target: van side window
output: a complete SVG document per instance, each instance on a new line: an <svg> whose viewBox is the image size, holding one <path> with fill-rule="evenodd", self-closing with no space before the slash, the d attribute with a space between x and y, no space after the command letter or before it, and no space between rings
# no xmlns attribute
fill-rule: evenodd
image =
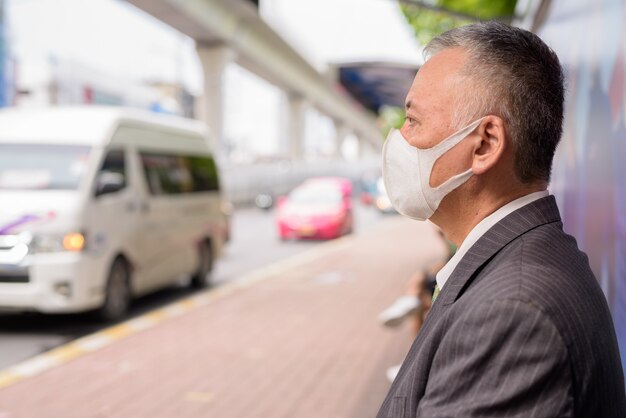
<svg viewBox="0 0 626 418"><path fill-rule="evenodd" d="M214 160L210 157L173 155L169 154L146 153L142 152L140 156L148 188L152 195L189 193L213 191L219 190L217 170Z"/></svg>
<svg viewBox="0 0 626 418"><path fill-rule="evenodd" d="M95 194L98 196L104 194L113 193L125 188L127 184L127 179L125 155L124 150L110 150L106 155L97 176L97 181Z"/></svg>
<svg viewBox="0 0 626 418"><path fill-rule="evenodd" d="M148 188L151 195L159 195L166 194L166 190L168 189L168 184L166 180L163 188L161 178L167 166L167 157L162 155L154 154L141 153L140 156L145 177Z"/></svg>
<svg viewBox="0 0 626 418"><path fill-rule="evenodd" d="M219 183L216 164L213 158L209 157L194 156L192 157L187 157L188 162L194 182L194 192L200 192L215 191L219 190Z"/></svg>
<svg viewBox="0 0 626 418"><path fill-rule="evenodd" d="M177 155L172 155L149 153L140 153L144 173L149 190L152 195L171 194L176 194L192 192L194 187L192 176L185 158Z"/></svg>
<svg viewBox="0 0 626 418"><path fill-rule="evenodd" d="M158 175L158 158L141 153L140 156L141 162L149 192L152 195L158 195L163 194L160 183Z"/></svg>
<svg viewBox="0 0 626 418"><path fill-rule="evenodd" d="M169 172L170 178L173 178L176 182L181 193L189 193L193 192L195 187L194 182L190 168L190 164L188 158L181 156L175 156L175 163L170 166Z"/></svg>

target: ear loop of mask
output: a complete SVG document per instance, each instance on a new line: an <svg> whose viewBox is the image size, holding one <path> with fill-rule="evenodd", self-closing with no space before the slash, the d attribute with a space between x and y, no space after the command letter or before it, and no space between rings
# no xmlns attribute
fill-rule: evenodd
<svg viewBox="0 0 626 418"><path fill-rule="evenodd" d="M484 117L473 122L469 125L453 134L448 137L449 138L457 136L457 139L453 141L447 141L445 140L431 148L434 153L440 153L439 157L434 161L430 170L430 174L432 177L432 170L437 161L447 152L469 136L480 124L484 118ZM472 172L471 167L465 171L451 177L439 185L437 186L430 186L430 176L427 182L429 182L428 186L434 190L441 190L451 186L452 190L463 184Z"/></svg>

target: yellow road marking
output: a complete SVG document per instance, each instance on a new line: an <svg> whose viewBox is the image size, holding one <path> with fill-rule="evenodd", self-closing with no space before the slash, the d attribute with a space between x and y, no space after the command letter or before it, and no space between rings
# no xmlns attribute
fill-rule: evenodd
<svg viewBox="0 0 626 418"><path fill-rule="evenodd" d="M114 326L103 331L101 333L115 340L119 340L134 333L134 330L129 326L124 323Z"/></svg>
<svg viewBox="0 0 626 418"><path fill-rule="evenodd" d="M195 302L193 299L189 298L190 299L185 299L176 303L184 308L189 309L193 308L195 306Z"/></svg>
<svg viewBox="0 0 626 418"><path fill-rule="evenodd" d="M48 353L48 356L53 358L60 363L64 363L76 358L87 352L77 344L71 343L54 349Z"/></svg>
<svg viewBox="0 0 626 418"><path fill-rule="evenodd" d="M190 392L185 395L185 400L190 402L205 403L209 403L213 401L215 397L216 396L212 393L208 392Z"/></svg>
<svg viewBox="0 0 626 418"><path fill-rule="evenodd" d="M165 310L161 309L157 309L159 310L153 311L148 313L143 316L144 317L156 323L158 323L162 321L167 318L168 314Z"/></svg>
<svg viewBox="0 0 626 418"><path fill-rule="evenodd" d="M16 383L22 379L22 377L16 374L9 372L3 372L5 373L0 373L0 389L3 388L7 387L15 383Z"/></svg>
<svg viewBox="0 0 626 418"><path fill-rule="evenodd" d="M249 288L258 283L273 277L299 265L311 262L324 255L342 248L356 238L352 236L346 236L305 251L273 264L246 274L239 279L223 285L215 289L209 289L202 293L190 296L186 299L175 302L170 305L131 319L125 322L83 337L18 364L0 372L0 389L5 388L47 370L75 359L87 353L92 352L151 327L132 327L133 322L142 321L151 322L155 325L200 307L236 292L237 290ZM214 394L207 392L190 392L185 396L186 401L210 403L214 398ZM382 229L394 224L389 221L370 229L368 232ZM36 369L25 367L27 363L40 365ZM252 351L250 357L256 357L262 354Z"/></svg>

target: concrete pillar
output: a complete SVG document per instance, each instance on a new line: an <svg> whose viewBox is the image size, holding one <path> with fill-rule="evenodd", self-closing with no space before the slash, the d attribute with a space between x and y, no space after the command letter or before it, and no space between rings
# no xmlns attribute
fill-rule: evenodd
<svg viewBox="0 0 626 418"><path fill-rule="evenodd" d="M357 132L356 135L357 143L356 141L357 146L356 153L356 159L358 160L362 158L364 153L365 147L367 146L366 143L365 135L361 132Z"/></svg>
<svg viewBox="0 0 626 418"><path fill-rule="evenodd" d="M342 147L343 143L345 139L351 132L349 128L345 124L340 121L335 121L336 140L335 145L334 157L339 159L343 158Z"/></svg>
<svg viewBox="0 0 626 418"><path fill-rule="evenodd" d="M382 151L382 147L383 143L381 138L364 132L360 132L357 134L358 140L358 147L357 158L360 159L365 158L376 155L381 155ZM378 143L381 146L377 146Z"/></svg>
<svg viewBox="0 0 626 418"><path fill-rule="evenodd" d="M207 123L211 133L212 147L215 153L221 153L220 147L223 142L224 98L223 73L226 67L234 58L234 51L225 45L220 43L216 44L206 44L198 43L196 49L203 69L204 83L203 96L197 101L196 108L196 117L201 120Z"/></svg>
<svg viewBox="0 0 626 418"><path fill-rule="evenodd" d="M360 158L377 155L381 155L382 151L383 141L382 137L379 135L373 135L361 134L359 138L359 152L358 154Z"/></svg>
<svg viewBox="0 0 626 418"><path fill-rule="evenodd" d="M305 100L301 96L293 94L287 94L286 118L284 118L286 126L284 131L286 132L285 144L288 150L289 159L296 160L302 159L303 155L304 127L305 126L304 119L306 104Z"/></svg>

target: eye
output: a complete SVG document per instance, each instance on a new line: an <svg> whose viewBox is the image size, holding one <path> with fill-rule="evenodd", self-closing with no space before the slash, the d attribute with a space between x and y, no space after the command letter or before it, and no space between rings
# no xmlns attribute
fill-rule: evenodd
<svg viewBox="0 0 626 418"><path fill-rule="evenodd" d="M406 124L410 127L411 127L415 126L417 122L414 118L410 116L406 116L405 121Z"/></svg>

